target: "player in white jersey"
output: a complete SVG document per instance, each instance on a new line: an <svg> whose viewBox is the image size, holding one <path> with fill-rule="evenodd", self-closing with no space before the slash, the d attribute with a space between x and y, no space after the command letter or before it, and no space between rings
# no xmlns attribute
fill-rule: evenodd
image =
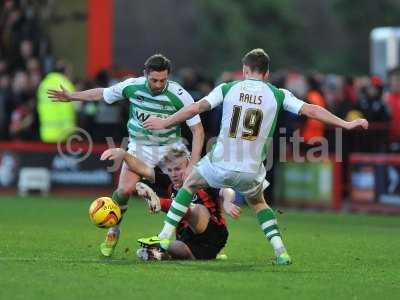
<svg viewBox="0 0 400 300"><path fill-rule="evenodd" d="M194 103L193 97L177 83L168 80L172 63L161 54L156 54L147 59L144 66L144 77L131 78L107 88L99 88L78 92L67 92L62 86L60 90L48 90L49 97L56 101L98 101L102 99L109 104L126 99L130 100L130 111L128 125L129 139L128 152L141 160L150 168L154 168L171 148L185 147L181 139L181 129L179 123L167 129L146 129L143 125L144 121L153 116L167 118L184 107ZM140 176L131 170L126 163L123 163L117 190L112 195L113 200L117 202L123 213L128 209L127 205L130 195L136 191L136 183L140 180ZM185 121L193 133L192 155L186 175L190 173L192 167L200 158L204 140L204 131L199 116L195 116ZM111 256L118 242L120 232L119 225L109 229L106 239L100 246L101 253L105 256Z"/></svg>
<svg viewBox="0 0 400 300"><path fill-rule="evenodd" d="M287 90L279 89L263 81L268 78L269 70L269 58L263 49L254 49L245 55L242 61L244 80L217 86L210 94L200 101L181 110L167 119L149 118L145 123L145 127L153 129L164 128L183 121L195 115L213 108L223 102L223 112L221 130L215 148L200 161L186 180L173 202L165 220L164 228L157 237L138 239L139 243L146 245L160 244L165 245L174 233L177 224L185 213L190 204L192 195L200 188L210 186L216 188L231 187L244 195L249 205L255 212L261 228L274 250L277 264L290 264L291 260L282 241L275 214L271 208L267 205L262 192L268 184L265 179L265 169L263 165L268 141L268 137L272 137L276 124L277 116L281 108L296 114L300 114L329 124L347 129L352 129L357 127L368 128L368 122L364 119L358 119L348 123L321 107L305 103L295 97Z"/></svg>

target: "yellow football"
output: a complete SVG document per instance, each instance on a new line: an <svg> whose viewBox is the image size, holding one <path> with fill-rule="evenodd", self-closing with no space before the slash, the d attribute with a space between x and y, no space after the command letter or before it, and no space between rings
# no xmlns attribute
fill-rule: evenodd
<svg viewBox="0 0 400 300"><path fill-rule="evenodd" d="M103 228L107 228L111 227L115 225L120 221L121 217L121 211L118 205L111 198L107 197L100 197L93 201L89 208L89 217L92 223L98 227Z"/></svg>

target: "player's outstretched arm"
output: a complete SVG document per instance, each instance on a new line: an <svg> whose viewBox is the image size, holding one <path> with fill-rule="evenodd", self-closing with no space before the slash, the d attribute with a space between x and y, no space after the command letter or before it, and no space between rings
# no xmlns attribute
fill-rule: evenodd
<svg viewBox="0 0 400 300"><path fill-rule="evenodd" d="M137 158L132 155L128 153L122 148L113 148L105 151L102 153L100 160L105 161L103 160L125 161L131 171L153 182L155 178L154 169L149 167L149 166Z"/></svg>
<svg viewBox="0 0 400 300"><path fill-rule="evenodd" d="M349 130L354 129L359 127L364 129L368 129L368 121L365 119L357 119L353 121L348 122L336 116L324 108L316 105L304 103L300 110L300 114L314 119L318 120L327 124L337 126Z"/></svg>
<svg viewBox="0 0 400 300"><path fill-rule="evenodd" d="M171 116L165 119L154 117L149 117L144 123L145 128L150 129L164 129L171 126L181 123L191 118L196 115L211 109L211 106L207 100L203 99L190 105L186 106Z"/></svg>
<svg viewBox="0 0 400 300"><path fill-rule="evenodd" d="M204 129L201 122L197 124L189 127L191 131L193 136L192 143L192 148L191 159L189 163L189 165L185 173L185 178L190 174L192 167L193 166L200 160L203 147L204 143L204 138L205 136Z"/></svg>
<svg viewBox="0 0 400 300"><path fill-rule="evenodd" d="M48 97L54 102L61 102L82 101L98 101L102 99L103 97L103 88L96 88L83 91L73 92L68 92L61 84L59 90L51 89L50 88L47 92Z"/></svg>
<svg viewBox="0 0 400 300"><path fill-rule="evenodd" d="M225 188L220 190L220 197L222 197L223 201L223 207L225 212L230 215L233 219L237 219L240 217L241 211L240 207L234 204L235 198L235 192L233 189L229 188Z"/></svg>

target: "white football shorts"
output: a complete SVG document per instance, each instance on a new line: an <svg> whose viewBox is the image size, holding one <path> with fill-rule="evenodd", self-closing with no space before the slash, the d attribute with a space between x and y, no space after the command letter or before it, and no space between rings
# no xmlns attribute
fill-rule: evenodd
<svg viewBox="0 0 400 300"><path fill-rule="evenodd" d="M231 188L249 198L256 196L259 193L263 191L269 186L269 182L265 179L266 173L264 165L261 165L259 171L256 173L251 173L228 170L222 168L216 165L211 162L208 155L206 155L196 164L195 168L211 187L216 188Z"/></svg>

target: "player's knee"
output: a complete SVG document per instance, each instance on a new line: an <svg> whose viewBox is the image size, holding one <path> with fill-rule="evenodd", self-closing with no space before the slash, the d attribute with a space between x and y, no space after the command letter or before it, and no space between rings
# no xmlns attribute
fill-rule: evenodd
<svg viewBox="0 0 400 300"><path fill-rule="evenodd" d="M197 204L192 207L191 208L191 212L189 220L188 219L191 228L196 234L200 234L204 232L207 228L209 221L210 217L210 213L207 208L203 205L202 205Z"/></svg>
<svg viewBox="0 0 400 300"><path fill-rule="evenodd" d="M180 241L173 241L170 246L168 250L168 253L175 259L181 259L186 260L184 259L190 260L194 260L195 258L188 246L184 243Z"/></svg>
<svg viewBox="0 0 400 300"><path fill-rule="evenodd" d="M262 193L258 193L254 195L250 195L246 197L246 200L250 207L255 211L268 207Z"/></svg>

